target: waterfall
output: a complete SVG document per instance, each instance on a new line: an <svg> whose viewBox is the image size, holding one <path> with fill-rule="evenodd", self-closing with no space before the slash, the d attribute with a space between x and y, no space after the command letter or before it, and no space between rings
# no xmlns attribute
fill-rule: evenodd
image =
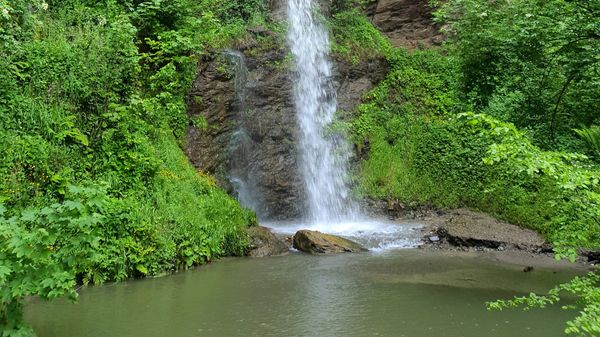
<svg viewBox="0 0 600 337"><path fill-rule="evenodd" d="M333 85L333 76L332 65L328 57L330 46L329 36L318 10L316 0L287 0L287 7L289 24L288 33L288 42L295 60L295 74L293 91L296 114L299 126L299 138L297 143L300 155L298 169L304 179L306 194L307 218L302 221L273 222L266 225L272 228L275 232L290 235L301 229L317 230L326 233L338 235L351 239L374 251L383 251L400 248L417 246L420 242L420 225L406 223L400 224L384 218L363 216L352 198L346 183L348 165L351 150L343 135L332 129L337 107L336 91Z"/></svg>
<svg viewBox="0 0 600 337"><path fill-rule="evenodd" d="M349 146L342 135L336 134L330 130L337 107L337 98L332 83L332 66L328 58L330 44L327 29L318 18L318 11L313 0L288 0L288 9L289 27L288 40L296 62L294 92L295 104L300 130L299 146L300 150L300 169L306 185L307 195L308 220L314 224L336 223L355 220L357 213L357 208L351 198L345 181L350 151Z"/></svg>

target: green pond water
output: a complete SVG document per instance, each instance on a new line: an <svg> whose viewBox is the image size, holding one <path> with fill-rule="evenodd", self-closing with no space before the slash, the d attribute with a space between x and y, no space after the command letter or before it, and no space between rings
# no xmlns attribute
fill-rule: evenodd
<svg viewBox="0 0 600 337"><path fill-rule="evenodd" d="M524 273L522 264L505 264L486 257L453 253L428 252L416 249L408 249L376 254L371 253L330 256L311 256L299 254L261 259L227 259L187 272L165 277L82 289L77 305L64 300L49 302L33 300L27 304L26 317L40 337L127 337L268 336L479 336L561 336L565 320L572 318L574 313L554 307L545 310L489 312L484 308L485 301L522 294L531 290L544 291L556 283L571 278L577 271L555 267L536 267L533 272Z"/></svg>

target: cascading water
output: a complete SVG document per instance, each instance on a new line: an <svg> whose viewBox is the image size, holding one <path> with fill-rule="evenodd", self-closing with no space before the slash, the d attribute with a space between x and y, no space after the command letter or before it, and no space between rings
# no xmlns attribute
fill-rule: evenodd
<svg viewBox="0 0 600 337"><path fill-rule="evenodd" d="M269 225L277 232L291 234L300 229L310 229L343 236L356 240L368 248L376 250L405 247L413 247L419 243L418 225L399 224L379 219L372 219L362 216L358 207L352 199L345 181L351 149L342 135L335 133L331 128L337 107L336 91L332 82L332 67L328 57L330 46L329 37L325 25L318 21L318 4L310 0L287 0L289 25L288 40L295 59L295 73L294 92L295 106L300 129L300 138L298 142L300 153L300 170L305 181L307 196L307 223L277 223Z"/></svg>
<svg viewBox="0 0 600 337"><path fill-rule="evenodd" d="M288 0L288 15L290 23L288 37L296 63L297 80L294 87L295 104L301 133L299 141L301 156L300 171L303 175L307 191L308 217L313 224L330 224L356 220L358 216L357 207L350 197L345 181L348 158L350 152L349 147L342 136L328 131L337 108L337 100L332 83L332 67L328 59L330 46L328 34L325 26L316 20L313 0Z"/></svg>

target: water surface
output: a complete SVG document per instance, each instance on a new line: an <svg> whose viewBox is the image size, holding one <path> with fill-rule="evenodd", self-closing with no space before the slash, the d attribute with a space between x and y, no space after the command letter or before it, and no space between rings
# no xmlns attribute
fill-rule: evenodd
<svg viewBox="0 0 600 337"><path fill-rule="evenodd" d="M490 312L485 310L484 301L503 298L531 290L544 291L556 283L570 278L575 271L552 268L537 268L532 272L524 274L522 265L506 265L483 257L408 249L377 254L371 253L318 257L298 254L264 259L227 259L195 270L166 277L84 289L77 304L61 300L49 303L34 301L27 306L26 317L33 325L40 337L167 337L220 336L237 337L266 336L432 336L464 337L497 336L562 336L563 323L574 315L554 306L546 310Z"/></svg>

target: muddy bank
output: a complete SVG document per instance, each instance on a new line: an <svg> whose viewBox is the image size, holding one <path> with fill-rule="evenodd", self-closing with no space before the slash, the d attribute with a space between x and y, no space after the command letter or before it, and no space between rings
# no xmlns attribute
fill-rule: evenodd
<svg viewBox="0 0 600 337"><path fill-rule="evenodd" d="M422 245L418 248L426 250L442 250L472 252L483 252L493 254L502 261L509 262L513 260L520 261L525 258L534 257L538 259L543 258L555 263L553 246L540 234L532 230L510 224L496 219L489 215L465 209L457 209L448 211L434 211L422 212L417 216L424 224L422 231ZM600 263L600 251L580 250L577 263L588 265L596 265Z"/></svg>
<svg viewBox="0 0 600 337"><path fill-rule="evenodd" d="M386 201L364 200L362 204L363 209L368 210L368 215L376 217L384 217L397 222L412 222L422 224L422 244L419 248L425 250L438 250L472 252L497 252L507 256L510 252L522 252L535 256L542 256L554 258L553 247L544 237L535 231L508 223L497 219L487 214L463 208L451 210L442 210L426 205L407 205L393 201ZM600 251L580 250L579 263L595 265L600 263Z"/></svg>
<svg viewBox="0 0 600 337"><path fill-rule="evenodd" d="M552 253L552 247L541 235L534 231L500 221L486 214L472 211L467 209L457 209L449 211L426 215L421 219L425 224L423 231L423 243L427 246L442 248L454 247L467 248L475 248L500 251L509 250L521 250L539 254Z"/></svg>

